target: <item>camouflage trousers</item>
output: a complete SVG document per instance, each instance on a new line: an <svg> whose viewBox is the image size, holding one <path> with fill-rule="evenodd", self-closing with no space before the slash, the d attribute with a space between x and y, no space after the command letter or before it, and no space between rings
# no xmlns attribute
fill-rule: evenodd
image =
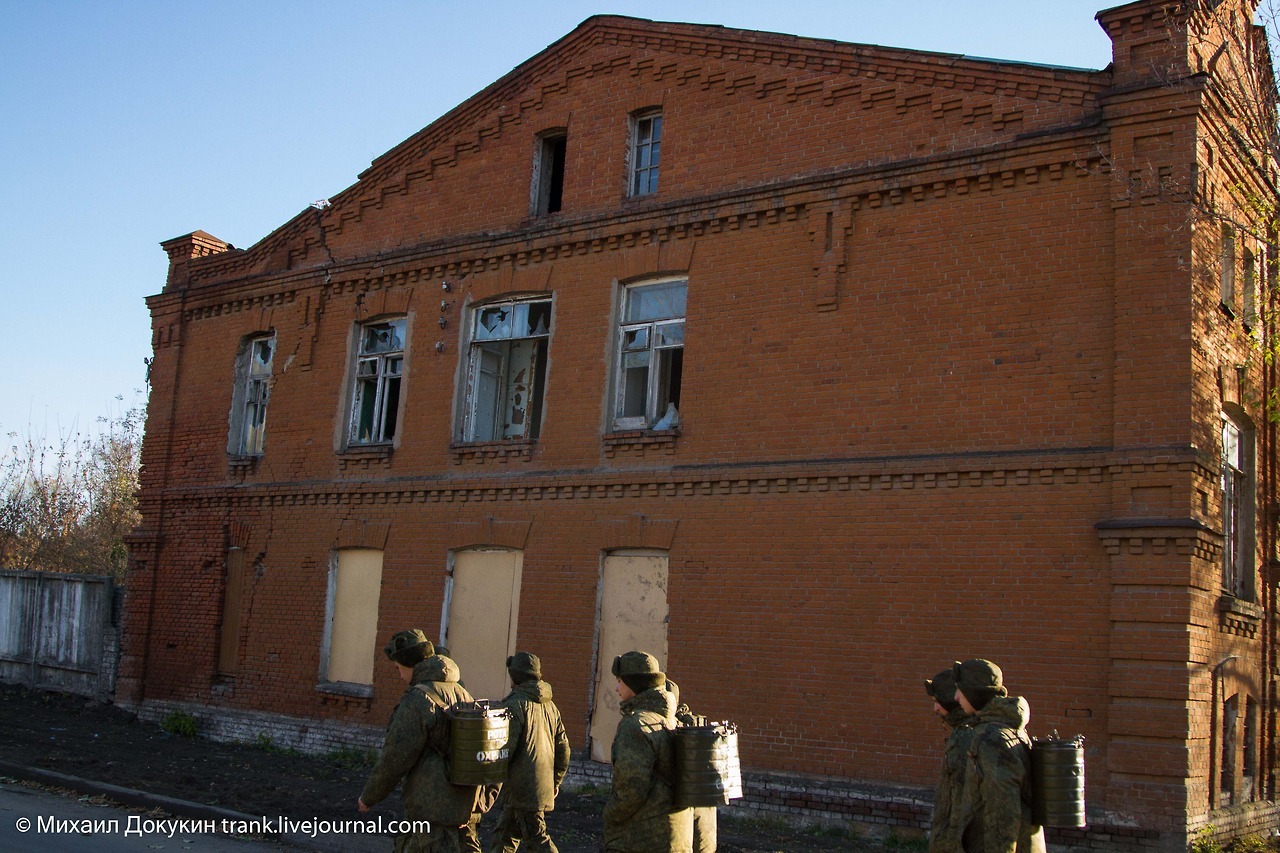
<svg viewBox="0 0 1280 853"><path fill-rule="evenodd" d="M495 830L494 840L491 844L489 853L515 853L521 842L525 842L525 850L547 853L559 853L548 833L543 812L504 807Z"/></svg>

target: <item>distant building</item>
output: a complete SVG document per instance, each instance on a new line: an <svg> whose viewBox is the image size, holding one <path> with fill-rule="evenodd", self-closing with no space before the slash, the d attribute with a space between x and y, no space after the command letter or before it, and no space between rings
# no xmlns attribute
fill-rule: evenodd
<svg viewBox="0 0 1280 853"><path fill-rule="evenodd" d="M228 736L271 728L277 740L319 749L357 736L375 741L402 688L378 650L393 630L420 626L449 645L473 694L503 696L506 656L519 647L540 655L577 750L606 761L616 712L610 659L633 646L655 652L698 712L739 723L751 798L764 807L903 828L926 826L942 738L920 683L956 658L992 657L1033 708L1032 733L1086 736L1090 831L1054 832L1049 839L1083 846L1177 850L1207 824L1222 838L1276 826L1275 433L1265 404L1278 385L1262 349L1272 341L1275 267L1264 214L1277 203L1275 162L1251 151L1227 75L1240 68L1274 92L1266 47L1247 0L1185 6L1142 0L1099 13L1115 62L1096 72L693 25L597 16L377 160L354 185L242 251L200 231L167 242L169 281L150 301L155 349L141 497L144 525L134 532L119 699L153 714L181 706Z"/></svg>

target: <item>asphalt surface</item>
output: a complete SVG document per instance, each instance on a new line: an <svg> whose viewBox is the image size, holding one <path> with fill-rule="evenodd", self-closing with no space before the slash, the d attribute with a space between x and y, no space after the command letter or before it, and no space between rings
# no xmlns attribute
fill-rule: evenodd
<svg viewBox="0 0 1280 853"><path fill-rule="evenodd" d="M8 853L122 853L126 851L209 851L213 853L260 853L286 851L385 853L393 848L391 836L344 831L351 828L289 820L273 815L250 815L34 768L0 762L0 849Z"/></svg>

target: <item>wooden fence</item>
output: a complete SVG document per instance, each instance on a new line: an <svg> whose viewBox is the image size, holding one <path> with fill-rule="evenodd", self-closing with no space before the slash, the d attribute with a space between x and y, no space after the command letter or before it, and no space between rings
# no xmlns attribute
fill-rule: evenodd
<svg viewBox="0 0 1280 853"><path fill-rule="evenodd" d="M0 681L106 699L113 694L119 642L117 589L110 577L4 570L0 572Z"/></svg>

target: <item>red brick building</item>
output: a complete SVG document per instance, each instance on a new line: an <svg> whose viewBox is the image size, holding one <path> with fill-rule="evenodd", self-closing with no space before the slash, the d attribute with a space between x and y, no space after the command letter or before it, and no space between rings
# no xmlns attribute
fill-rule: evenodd
<svg viewBox="0 0 1280 853"><path fill-rule="evenodd" d="M605 757L612 728L610 657L634 644L655 650L697 712L737 721L754 801L764 808L841 817L902 829L925 826L943 737L920 683L956 658L992 657L1032 707L1031 732L1086 735L1090 831L1050 836L1083 844L1179 849L1204 825L1237 835L1276 826L1274 431L1267 414L1273 259L1257 202L1276 202L1275 164L1246 150L1227 70L1244 68L1270 86L1270 63L1247 0L1189 13L1146 0L1098 13L1115 46L1112 66L1095 72L610 16L594 18L374 162L354 185L244 250L198 232L163 243L172 263L164 290L150 299L155 348L139 530L134 534L119 698L154 714L185 707L216 735L262 731L310 749L378 735L402 688L378 651L391 631L417 625L448 644L476 695L502 695L504 656L519 648L540 654L577 750Z"/></svg>

